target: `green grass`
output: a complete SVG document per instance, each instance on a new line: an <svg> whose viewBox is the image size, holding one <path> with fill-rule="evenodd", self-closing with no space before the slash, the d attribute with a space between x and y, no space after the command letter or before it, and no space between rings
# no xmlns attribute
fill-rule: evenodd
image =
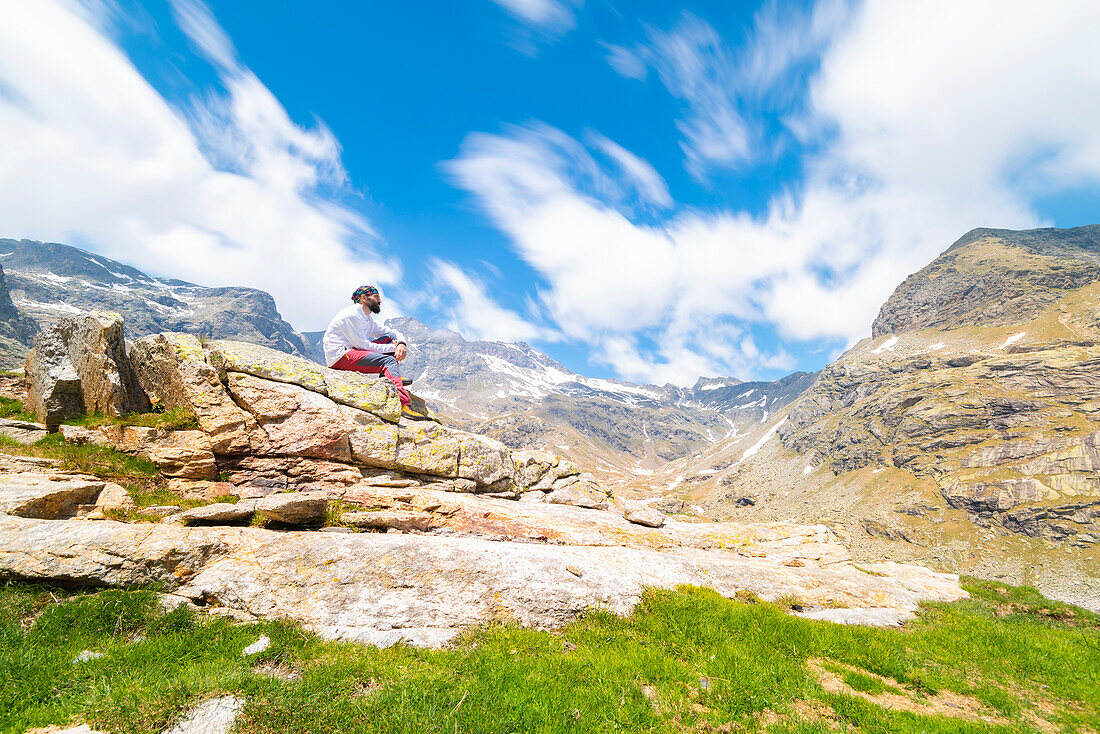
<svg viewBox="0 0 1100 734"><path fill-rule="evenodd" d="M243 625L181 609L165 615L149 591L78 593L32 586L0 587L0 732L79 720L111 732L158 732L201 698L228 692L247 698L238 732L683 732L709 731L1030 732L1040 696L1054 712L1045 714L1061 731L1100 731L1100 624L1095 615L1044 600L1029 589L1009 589L1006 595L1024 605L1013 614L997 616L1006 594L998 585L970 581L971 600L929 606L904 630L841 626L786 616L776 604L735 602L698 588L648 592L628 619L595 610L557 634L493 624L465 633L448 650L420 650L401 645L382 650L349 643L327 642L280 621ZM1006 721L1002 725L888 709L851 693L826 693L806 663L813 658L843 671L852 689L870 694L899 691L922 702L941 689L974 696ZM239 653L262 633L274 641L268 651L244 660ZM84 649L105 653L103 658L74 665L72 659ZM830 713L823 721L798 716L808 708ZM1056 617L1039 611L1055 606L1074 615ZM268 674L272 669L296 676L288 681ZM871 673L897 681L889 687Z"/></svg>
<svg viewBox="0 0 1100 734"><path fill-rule="evenodd" d="M187 408L166 408L163 412L137 413L129 413L119 418L95 414L85 415L66 421L67 424L93 428L107 425L152 427L168 430L197 430L199 426L193 414Z"/></svg>
<svg viewBox="0 0 1100 734"><path fill-rule="evenodd" d="M30 422L37 422L37 417L32 413L24 410L24 406L21 401L8 397L0 396L0 418L6 418Z"/></svg>
<svg viewBox="0 0 1100 734"><path fill-rule="evenodd" d="M7 437L0 436L0 452L5 453L57 459L61 461L61 468L114 480L154 480L160 477L159 470L153 462L144 457L129 455L107 446L68 444L59 433L52 433L30 445L23 445Z"/></svg>

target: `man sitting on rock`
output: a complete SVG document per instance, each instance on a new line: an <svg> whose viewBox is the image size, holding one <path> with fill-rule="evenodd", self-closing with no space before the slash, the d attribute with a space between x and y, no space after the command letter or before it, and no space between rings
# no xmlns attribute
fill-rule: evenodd
<svg viewBox="0 0 1100 734"><path fill-rule="evenodd" d="M355 290L352 296L353 305L346 307L337 313L330 323L323 337L323 347L326 361L331 368L371 374L380 374L394 383L402 405L402 415L415 420L421 420L429 418L410 407L411 398L405 386L412 381L401 379L399 363L407 357L407 346L404 336L399 332L375 322L372 315L380 312L381 296L377 288L370 285L364 285Z"/></svg>

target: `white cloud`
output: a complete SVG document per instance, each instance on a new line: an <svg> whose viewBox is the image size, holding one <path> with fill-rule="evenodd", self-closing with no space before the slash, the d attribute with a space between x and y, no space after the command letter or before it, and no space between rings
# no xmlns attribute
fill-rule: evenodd
<svg viewBox="0 0 1100 734"><path fill-rule="evenodd" d="M594 131L589 131L586 137L591 145L599 149L617 165L624 179L631 183L643 202L666 208L673 204L667 184L650 163L606 137Z"/></svg>
<svg viewBox="0 0 1100 734"><path fill-rule="evenodd" d="M683 117L677 123L689 173L701 180L713 168L737 168L771 155L778 142L766 140L760 115L762 102L781 100L788 104L796 100L804 86L807 62L817 58L847 17L847 5L841 0L822 0L806 11L773 1L766 2L755 15L753 27L745 43L733 47L706 21L686 11L671 30L649 29L647 40L631 49L608 44L607 62L619 73L630 78L644 79L646 66L652 66L669 92L686 104Z"/></svg>
<svg viewBox="0 0 1100 734"><path fill-rule="evenodd" d="M470 274L451 262L434 259L428 264L435 278L435 290L445 292L447 296L439 295L436 306L449 320L447 327L470 339L493 341L552 341L559 338L553 331L534 324L513 311L503 308L489 296L484 281Z"/></svg>
<svg viewBox="0 0 1100 734"><path fill-rule="evenodd" d="M609 43L601 43L607 51L605 58L607 62L616 72L625 77L644 81L648 75L648 64L641 54L629 48Z"/></svg>
<svg viewBox="0 0 1100 734"><path fill-rule="evenodd" d="M514 31L510 44L525 55L533 56L537 54L540 42L552 41L576 27L576 14L579 7L583 4L583 0L492 0L523 24Z"/></svg>
<svg viewBox="0 0 1100 734"><path fill-rule="evenodd" d="M156 91L109 36L113 18L102 15L105 5L78 6L52 0L0 1L0 90L0 139L0 215L5 235L78 243L150 271L210 285L248 285L272 292L285 318L304 329L321 327L360 281L394 284L400 276L400 265L373 252L378 240L368 220L340 203L338 188L345 179L338 142L321 123L307 129L295 124L267 88L237 60L232 45L204 5L191 1L173 5L182 28L217 68L224 92L196 96L196 101L185 107L173 106Z"/></svg>
<svg viewBox="0 0 1100 734"><path fill-rule="evenodd" d="M566 336L598 346L598 351L624 378L691 383L701 374L755 371L774 357L731 345L729 328L722 325L732 316L748 319L759 316L761 306L753 297L752 283L781 273L792 264L792 249L781 243L744 241L746 237L762 239L747 218L706 219L686 216L657 227L636 224L614 205L621 202L606 193L622 194L582 147L557 130L543 125L512 129L507 136L470 135L464 144L460 158L448 165L458 184L474 193L495 223L511 237L521 256L545 278L549 286L541 297L548 315ZM636 336L646 334L656 345L642 350Z"/></svg>
<svg viewBox="0 0 1100 734"><path fill-rule="evenodd" d="M570 29L575 26L575 7L581 4L579 0L493 0L499 5L518 18L530 24L538 26L554 32L559 32Z"/></svg>

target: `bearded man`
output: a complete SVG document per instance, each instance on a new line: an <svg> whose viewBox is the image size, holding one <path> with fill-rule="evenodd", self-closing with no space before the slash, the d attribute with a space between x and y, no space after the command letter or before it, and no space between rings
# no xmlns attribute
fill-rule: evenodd
<svg viewBox="0 0 1100 734"><path fill-rule="evenodd" d="M352 295L353 304L339 311L326 329L322 343L327 364L334 369L382 375L394 384L402 405L402 415L415 421L429 418L410 407L411 399L406 387L412 381L401 379L399 363L407 358L407 342L401 333L376 322L372 315L380 313L382 298L377 288L369 284L356 289Z"/></svg>

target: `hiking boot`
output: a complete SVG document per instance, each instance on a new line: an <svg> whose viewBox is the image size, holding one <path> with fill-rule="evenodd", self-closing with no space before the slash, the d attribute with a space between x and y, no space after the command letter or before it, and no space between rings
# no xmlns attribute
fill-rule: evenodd
<svg viewBox="0 0 1100 734"><path fill-rule="evenodd" d="M403 405L401 413L402 416L411 420L435 420L429 416L414 409L407 405Z"/></svg>
<svg viewBox="0 0 1100 734"><path fill-rule="evenodd" d="M410 385L414 382L414 378L401 378L402 385L406 387Z"/></svg>

